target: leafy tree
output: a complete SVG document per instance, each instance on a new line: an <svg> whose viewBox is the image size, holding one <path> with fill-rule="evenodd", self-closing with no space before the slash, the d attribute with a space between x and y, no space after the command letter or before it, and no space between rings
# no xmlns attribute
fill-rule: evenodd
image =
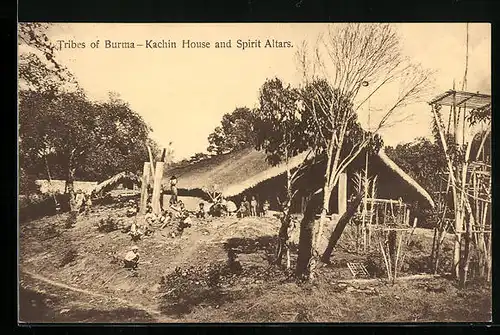
<svg viewBox="0 0 500 335"><path fill-rule="evenodd" d="M208 136L209 146L207 149L208 152L219 155L225 153L235 150L251 146L255 143L254 127L255 115L249 108L241 107L236 109L231 113L227 113L223 115L220 126L216 127L214 131Z"/></svg>
<svg viewBox="0 0 500 335"><path fill-rule="evenodd" d="M68 181L68 188L71 193L73 179L104 180L119 172L125 171L135 173L141 170L143 163L148 156L147 144L153 147L157 156L158 146L149 137L151 129L144 121L140 115L130 109L128 105L121 101L113 101L101 103L91 103L83 96L73 93L65 93L55 97L46 93L39 93L22 91L19 110L19 127L21 155L19 163L30 171L43 172L39 152L45 152L55 177L63 178Z"/></svg>
<svg viewBox="0 0 500 335"><path fill-rule="evenodd" d="M47 32L51 25L48 23L20 23L18 27L18 43L20 51L18 67L20 88L24 90L33 90L39 92L46 92L54 95L66 91L72 91L81 90L75 77L64 65L57 61L56 54L56 47L47 36Z"/></svg>
<svg viewBox="0 0 500 335"><path fill-rule="evenodd" d="M256 111L255 132L256 148L266 152L268 160L273 166L283 162L286 166L286 198L284 203L282 224L279 233L279 245L275 262L280 263L287 246L288 230L291 223L291 217L289 208L297 191L294 185L300 176L306 161L305 159L293 172L289 164L290 160L299 153L308 149L307 135L302 115L304 111L301 107L299 90L284 85L278 77L266 81L260 89L259 102L259 107Z"/></svg>
<svg viewBox="0 0 500 335"><path fill-rule="evenodd" d="M332 87L325 79L316 79L305 86L301 91L302 99L306 111L303 116L306 127L306 133L310 134L309 143L314 149L318 157L324 163L325 169L324 187L315 193L317 197L322 191L322 204L320 220L325 219L333 190L338 181L340 174L344 172L352 161L365 149L370 155L376 153L382 145L382 139L377 133L365 131L360 124L351 101L344 96L340 90ZM307 264L311 265L310 258L320 251L317 250L322 231L319 226L316 232L316 241L309 242L303 242L305 246L312 245L313 249L299 247L299 255L297 272L302 276L309 274L311 269L306 268ZM310 238L314 238L313 228L314 216L309 216L312 220L307 224L301 225L301 234ZM322 259L326 261L330 256L328 248L323 255ZM316 200L312 205L317 206Z"/></svg>
<svg viewBox="0 0 500 335"><path fill-rule="evenodd" d="M45 152L64 170L68 193L73 194L73 184L76 169L83 163L83 159L96 143L97 116L93 105L83 95L76 93L66 93L55 96L49 93L40 93L29 91L20 93L19 120L19 134L21 141L21 151L25 156L23 160L37 160L40 152Z"/></svg>
<svg viewBox="0 0 500 335"><path fill-rule="evenodd" d="M136 173L142 170L143 164L148 158L147 144L151 147L153 156L159 159L160 150L157 144L148 137L152 130L138 113L132 110L126 102L110 95L110 100L107 102L94 104L96 118L95 122L97 127L94 131L98 137L94 149L90 150L86 156L80 171L79 177L94 180L104 180L122 171Z"/></svg>
<svg viewBox="0 0 500 335"><path fill-rule="evenodd" d="M24 175L65 179L67 183L67 190L72 198L73 192L73 182L75 178L101 180L122 171L139 172L143 162L148 155L146 145L151 145L154 153L158 153L158 146L148 136L151 131L142 118L115 94L111 92L109 102L97 103L89 101L73 75L67 68L57 61L56 48L51 42L47 35L50 24L42 23L20 23L19 28L19 46L21 51L19 65L20 88L19 99L19 160Z"/></svg>

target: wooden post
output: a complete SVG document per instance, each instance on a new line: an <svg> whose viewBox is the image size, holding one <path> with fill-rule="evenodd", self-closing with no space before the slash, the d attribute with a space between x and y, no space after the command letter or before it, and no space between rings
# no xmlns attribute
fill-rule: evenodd
<svg viewBox="0 0 500 335"><path fill-rule="evenodd" d="M150 179L150 165L149 161L144 163L143 171L141 189L141 196L139 213L143 216L146 212L147 203L148 195L148 186Z"/></svg>
<svg viewBox="0 0 500 335"><path fill-rule="evenodd" d="M347 208L347 173L344 172L339 175L338 186L338 212L339 216L341 216L346 212Z"/></svg>
<svg viewBox="0 0 500 335"><path fill-rule="evenodd" d="M161 211L160 206L160 202L161 186L163 175L164 162L157 162L156 164L155 171L153 189L152 201L152 205L153 213L156 214L160 214Z"/></svg>

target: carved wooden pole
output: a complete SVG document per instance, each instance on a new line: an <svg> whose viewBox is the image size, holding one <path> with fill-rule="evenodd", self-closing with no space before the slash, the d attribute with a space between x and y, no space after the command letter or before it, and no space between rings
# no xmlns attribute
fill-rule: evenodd
<svg viewBox="0 0 500 335"><path fill-rule="evenodd" d="M152 208L154 214L161 214L160 197L162 194L162 183L164 167L164 161L166 149L163 149L161 158L163 160L157 162L155 169L153 189L152 202Z"/></svg>
<svg viewBox="0 0 500 335"><path fill-rule="evenodd" d="M143 216L146 212L148 196L148 187L150 180L151 177L150 172L151 171L150 162L145 162L144 164L143 171L141 189L141 193L140 208L139 213Z"/></svg>
<svg viewBox="0 0 500 335"><path fill-rule="evenodd" d="M151 176L155 176L154 166L154 162L152 152L150 147L149 145L147 146L149 158L150 160Z"/></svg>

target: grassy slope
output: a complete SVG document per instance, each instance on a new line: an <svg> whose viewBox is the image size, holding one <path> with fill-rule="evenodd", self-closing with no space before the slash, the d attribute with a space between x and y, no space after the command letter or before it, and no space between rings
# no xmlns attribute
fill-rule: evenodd
<svg viewBox="0 0 500 335"><path fill-rule="evenodd" d="M279 222L274 218L256 219L248 218L240 220L233 218L215 219L209 222L194 221L193 227L186 230L182 237L170 238L168 234L170 227L138 242L142 262L137 277L130 276L117 261L132 245L129 236L120 232L100 233L93 228L93 224L109 214L119 216L124 214L124 208L100 207L88 217L80 217L76 227L68 230L63 228L65 216L59 215L30 222L20 227L20 250L21 272L27 271L61 283L107 296L126 300L150 310L159 310L163 314L160 318L118 302L107 302L46 284L41 284L29 276L24 276L21 286L25 288L21 304L24 320L80 320L109 322L114 321L140 322L159 321L200 322L295 322L307 321L342 322L485 321L490 320L491 292L489 288L477 285L464 291L459 291L452 282L444 278L401 281L392 286L381 280L365 283L349 284L350 289L338 286L338 281L351 278L344 263L357 259L367 261L366 257L352 254L352 235L349 231L342 237L340 245L335 252L333 265L319 270L318 277L313 285L298 285L281 269L269 268L267 260L272 253ZM432 234L420 229L415 235L405 267L405 275L425 271L425 260L429 253ZM229 249L235 249L243 269L239 274L228 273L225 267ZM33 295L45 301L49 294L53 302L40 309L38 315L33 310ZM369 255L374 271L382 267L379 256L374 252ZM370 293L358 293L356 287L370 287ZM212 273L217 273L216 285L213 282ZM170 278L166 284L162 284L162 278ZM292 266L297 255L292 252ZM69 251L73 251L76 256L72 260ZM70 312L60 312L69 307Z"/></svg>

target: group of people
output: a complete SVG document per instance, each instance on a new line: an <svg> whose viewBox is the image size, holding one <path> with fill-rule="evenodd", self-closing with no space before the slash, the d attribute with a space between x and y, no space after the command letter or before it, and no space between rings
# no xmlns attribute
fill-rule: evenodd
<svg viewBox="0 0 500 335"><path fill-rule="evenodd" d="M266 216L269 210L270 204L268 200L265 200L260 207L255 196L252 196L249 202L247 196L243 196L238 212L238 217L259 216Z"/></svg>
<svg viewBox="0 0 500 335"><path fill-rule="evenodd" d="M199 206L196 212L196 218L205 218L209 215L216 217L225 216L236 216L240 218L252 216L267 216L270 206L268 199L260 205L255 196L253 196L249 202L247 196L244 196L238 208L232 200L227 200L221 195L216 201L207 208L203 202L199 203Z"/></svg>

